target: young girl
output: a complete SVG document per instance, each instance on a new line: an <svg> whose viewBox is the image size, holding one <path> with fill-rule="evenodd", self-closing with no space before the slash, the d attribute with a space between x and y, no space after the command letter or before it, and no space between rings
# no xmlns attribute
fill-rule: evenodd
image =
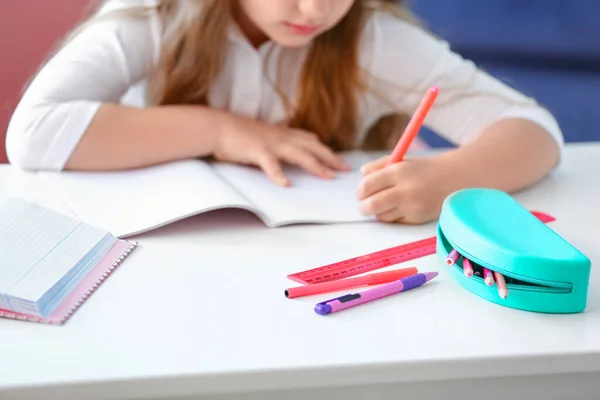
<svg viewBox="0 0 600 400"><path fill-rule="evenodd" d="M259 166L276 184L289 185L281 165L288 162L325 179L347 168L336 152L383 143L387 149L394 145L403 127L398 121L406 121L430 86L437 85L441 92L426 120L426 125L458 146L454 149L428 157L407 157L403 162L382 169L385 159L365 165L357 192L362 212L386 222L424 223L437 218L443 199L458 188L480 186L516 191L535 183L557 165L564 138L554 118L533 100L499 82L449 50L447 44L422 30L396 0L110 0L89 20L77 29L32 80L13 116L7 135L7 151L11 163L25 169L74 170L101 170L133 168L191 157L213 157L222 161Z"/></svg>

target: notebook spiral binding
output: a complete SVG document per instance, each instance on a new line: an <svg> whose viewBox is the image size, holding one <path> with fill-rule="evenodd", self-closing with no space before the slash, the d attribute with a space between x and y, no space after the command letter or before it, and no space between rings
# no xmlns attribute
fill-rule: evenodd
<svg viewBox="0 0 600 400"><path fill-rule="evenodd" d="M53 324L64 324L87 300L98 288L116 269L125 259L133 250L137 245L137 241L135 242L130 242L129 241L130 245L124 252L111 266L94 284L84 295L66 314L59 322Z"/></svg>
<svg viewBox="0 0 600 400"><path fill-rule="evenodd" d="M73 307L71 307L63 317L55 321L51 321L41 317L26 316L21 314L0 310L0 316L6 318L34 322L51 325L63 325L88 299L121 264L134 249L139 242L135 241L133 242L128 242L129 246L125 250L119 257L99 279L94 282L94 283L76 303Z"/></svg>

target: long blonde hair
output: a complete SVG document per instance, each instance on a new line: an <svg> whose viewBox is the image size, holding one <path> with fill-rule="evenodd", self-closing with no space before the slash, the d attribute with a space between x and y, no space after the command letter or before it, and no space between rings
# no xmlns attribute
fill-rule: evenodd
<svg viewBox="0 0 600 400"><path fill-rule="evenodd" d="M356 0L346 15L335 27L315 38L306 56L299 82L298 97L294 103L277 90L283 101L288 107L289 125L316 133L325 144L338 151L353 148L359 124L358 101L361 92L368 90L364 73L359 64L359 50L361 34L370 13L376 10L384 10L402 19L417 22L399 0ZM163 35L159 60L149 79L149 100L156 105L188 104L208 105L210 88L220 74L228 49L227 32L233 14L234 0L156 0L156 6L144 9L158 11L163 25ZM407 121L407 116L394 114L384 118L369 131L364 148L387 148L396 139L391 135L400 131Z"/></svg>

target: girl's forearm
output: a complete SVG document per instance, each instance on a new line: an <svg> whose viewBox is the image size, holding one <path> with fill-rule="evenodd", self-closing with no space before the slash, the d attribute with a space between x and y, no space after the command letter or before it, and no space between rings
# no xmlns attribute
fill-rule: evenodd
<svg viewBox="0 0 600 400"><path fill-rule="evenodd" d="M514 118L501 121L488 128L478 139L473 142L441 155L440 160L447 168L448 175L452 177L452 181L447 183L449 192L466 187L485 187L499 189L510 193L521 190L541 180L558 163L560 154L558 145L553 137L539 125L527 120Z"/></svg>
<svg viewBox="0 0 600 400"><path fill-rule="evenodd" d="M106 104L101 107L66 164L65 169L72 170L110 170L140 167L181 159L207 156L212 153L222 123L226 116L223 112L199 106L171 106L153 107L140 109L112 104Z"/></svg>

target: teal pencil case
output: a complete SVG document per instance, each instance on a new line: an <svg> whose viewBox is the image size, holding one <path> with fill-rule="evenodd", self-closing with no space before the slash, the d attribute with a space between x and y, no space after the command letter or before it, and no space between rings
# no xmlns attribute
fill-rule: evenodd
<svg viewBox="0 0 600 400"><path fill-rule="evenodd" d="M482 188L469 188L452 193L444 201L436 229L437 242L436 249L437 256L451 276L465 289L482 298L500 305L521 310L545 313L580 313L586 308L591 262L585 255L520 204L507 193L499 190ZM484 275L488 276L490 271L502 274L508 294L506 298L500 296L497 280L486 283ZM448 262L448 255L454 262Z"/></svg>

